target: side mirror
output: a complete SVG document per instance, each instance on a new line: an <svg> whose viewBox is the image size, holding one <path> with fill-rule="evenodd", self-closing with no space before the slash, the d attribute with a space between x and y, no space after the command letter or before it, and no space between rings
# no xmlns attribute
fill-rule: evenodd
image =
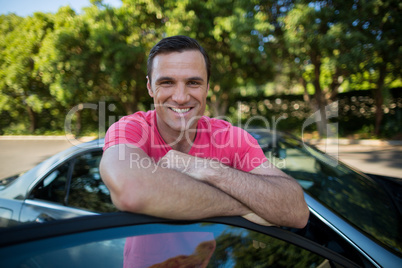
<svg viewBox="0 0 402 268"><path fill-rule="evenodd" d="M286 149L278 147L277 146L274 150L274 156L280 159L284 159L288 156L287 155Z"/></svg>

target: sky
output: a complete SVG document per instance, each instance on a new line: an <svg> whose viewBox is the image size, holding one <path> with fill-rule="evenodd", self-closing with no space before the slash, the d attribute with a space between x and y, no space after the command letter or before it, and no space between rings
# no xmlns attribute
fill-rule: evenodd
<svg viewBox="0 0 402 268"><path fill-rule="evenodd" d="M90 0L0 0L0 14L5 14L14 13L22 17L33 15L33 12L56 13L60 7L68 5L74 10L78 13L80 13L83 7L90 6ZM117 7L121 6L121 0L104 0L103 2L112 6Z"/></svg>

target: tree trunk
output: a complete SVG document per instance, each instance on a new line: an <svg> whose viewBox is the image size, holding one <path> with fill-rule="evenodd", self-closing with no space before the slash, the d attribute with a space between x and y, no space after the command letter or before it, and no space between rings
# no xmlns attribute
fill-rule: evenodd
<svg viewBox="0 0 402 268"><path fill-rule="evenodd" d="M308 85L306 80L302 77L299 80L300 82L303 86L304 91L303 94L303 100L307 103L309 103L311 108L313 109L311 110L314 110L314 106L312 104L310 96L308 93L307 85Z"/></svg>
<svg viewBox="0 0 402 268"><path fill-rule="evenodd" d="M226 115L229 104L228 98L228 94L224 92L218 96L218 94L215 94L211 97L210 106L212 109L212 116L215 117L224 116Z"/></svg>
<svg viewBox="0 0 402 268"><path fill-rule="evenodd" d="M336 70L334 74L332 76L332 82L331 82L329 95L327 99L334 101L338 94L339 93L338 90L340 86L343 81L342 75L338 67Z"/></svg>
<svg viewBox="0 0 402 268"><path fill-rule="evenodd" d="M132 90L133 92L133 100L131 104L131 110L129 114L130 114L134 113L138 111L138 107L140 95L139 88L135 87L134 86Z"/></svg>
<svg viewBox="0 0 402 268"><path fill-rule="evenodd" d="M372 90L373 94L373 97L375 101L376 110L375 117L375 135L378 137L380 133L381 125L383 118L384 114L382 106L383 106L384 101L383 97L384 83L386 74L386 70L385 66L381 66L379 70L379 77L377 83L377 87Z"/></svg>
<svg viewBox="0 0 402 268"><path fill-rule="evenodd" d="M37 121L36 114L31 107L27 105L27 110L30 122L29 132L33 134L37 127Z"/></svg>
<svg viewBox="0 0 402 268"><path fill-rule="evenodd" d="M80 109L75 113L76 115L76 132L75 130L76 134L75 135L76 137L80 136L82 129L82 109Z"/></svg>
<svg viewBox="0 0 402 268"><path fill-rule="evenodd" d="M321 88L320 81L320 73L321 61L320 56L314 53L311 58L312 62L314 66L314 78L313 83L315 90L315 95L314 93L316 103L317 105L317 110L319 110L320 118L317 118L317 121L316 121L319 133L320 138L324 137L326 133L326 128L327 122L325 110L326 102L326 100Z"/></svg>

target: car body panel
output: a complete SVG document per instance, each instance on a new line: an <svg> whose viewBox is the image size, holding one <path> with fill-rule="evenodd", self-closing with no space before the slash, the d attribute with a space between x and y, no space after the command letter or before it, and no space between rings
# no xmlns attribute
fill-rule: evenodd
<svg viewBox="0 0 402 268"><path fill-rule="evenodd" d="M52 204L48 202L37 200L30 200L25 200L21 210L21 215L19 219L22 222L41 222L53 220L58 219L66 219L80 216L98 214L93 212L60 205L58 204Z"/></svg>
<svg viewBox="0 0 402 268"><path fill-rule="evenodd" d="M22 206L23 201L19 200L8 199L0 198L0 227L4 227L17 225L19 221L19 217Z"/></svg>
<svg viewBox="0 0 402 268"><path fill-rule="evenodd" d="M371 239L344 220L307 194L305 194L306 201L309 205L310 212L316 216L329 227L341 236L346 240L363 255L373 263L377 267L394 267L395 264L400 264L402 267L402 258L399 257L383 247ZM358 243L354 242L358 240Z"/></svg>

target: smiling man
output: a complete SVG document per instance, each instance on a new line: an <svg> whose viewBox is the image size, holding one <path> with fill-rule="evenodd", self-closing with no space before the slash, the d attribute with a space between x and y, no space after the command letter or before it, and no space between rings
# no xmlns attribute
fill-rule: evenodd
<svg viewBox="0 0 402 268"><path fill-rule="evenodd" d="M266 225L277 225L301 228L307 224L309 212L303 196L303 191L297 182L270 164L256 140L245 131L224 121L203 116L209 87L210 63L207 54L197 41L185 36L174 36L163 39L151 50L148 60L147 89L154 102L154 109L147 112L140 112L124 117L109 128L105 138L104 152L100 167L102 178L110 191L113 202L119 210L173 219L199 219L217 216L241 216L256 223ZM124 251L124 267L162 267L166 261L173 261L184 256L190 256L202 245L209 245L208 253L197 263L196 267L206 267L215 247L213 234L205 233L181 232L181 233L145 235L127 239Z"/></svg>
<svg viewBox="0 0 402 268"><path fill-rule="evenodd" d="M206 99L209 87L207 70L205 61L203 56L198 50L190 50L181 52L174 52L166 54L160 54L155 57L152 62L152 74L148 73L148 81L147 85L150 97L153 97L156 113L157 128L162 137L167 144L175 143L173 146L176 150L187 153L190 149L192 141L196 135L197 121L204 113L206 105ZM184 132L186 138L182 140L178 139Z"/></svg>
<svg viewBox="0 0 402 268"><path fill-rule="evenodd" d="M245 131L224 121L204 116L209 85L210 63L207 54L197 41L185 36L174 36L163 39L151 50L148 61L147 89L154 101L155 109L145 112L140 112L124 117L109 128L105 138L104 154L100 165L102 178L110 191L113 202L120 210L174 219L198 219L216 216L241 216L251 221L266 225L270 224L300 228L304 227L308 220L309 212L303 196L303 191L296 181L277 169L268 161L256 140Z"/></svg>

